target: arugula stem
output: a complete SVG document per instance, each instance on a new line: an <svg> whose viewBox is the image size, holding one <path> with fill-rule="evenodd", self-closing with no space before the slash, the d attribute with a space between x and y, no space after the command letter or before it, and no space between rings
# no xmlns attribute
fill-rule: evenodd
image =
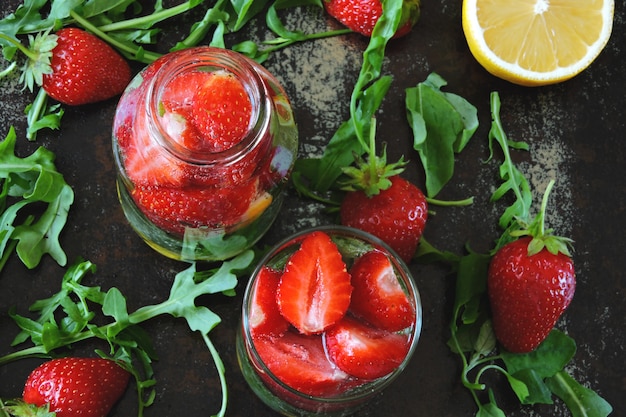
<svg viewBox="0 0 626 417"><path fill-rule="evenodd" d="M164 9L151 13L150 15L138 17L121 21L114 22L104 25L98 27L99 30L103 32L110 32L128 29L141 28L152 25L159 22L183 13L195 7L203 2L201 1L194 5L191 1L187 1L174 7Z"/></svg>
<svg viewBox="0 0 626 417"><path fill-rule="evenodd" d="M492 93L490 97L490 102L492 114L492 129L496 127L502 139L502 143L498 142L499 143L505 158L507 162L506 167L508 175L508 178L515 178L515 167L511 162L512 160L510 154L508 145L509 141L503 127L499 116L500 110L500 101L497 93ZM524 201L524 200L517 181L512 181L511 187L518 201ZM523 212L519 217L525 219L529 216L527 205L522 205Z"/></svg>
<svg viewBox="0 0 626 417"><path fill-rule="evenodd" d="M274 40L263 41L263 44L270 45L274 45L272 46L261 50L261 52L266 53L271 53L276 51L287 47L297 43L302 42L313 40L333 37L353 33L353 31L349 29L337 29L339 30L328 31L304 35L303 37L291 39L281 38L272 39Z"/></svg>
<svg viewBox="0 0 626 417"><path fill-rule="evenodd" d="M28 110L27 117L27 124L28 128L26 134L27 140L32 141L36 140L36 134L38 129L34 126L37 121L42 119L45 116L48 99L48 94L43 88L39 88L35 99Z"/></svg>
<svg viewBox="0 0 626 417"><path fill-rule="evenodd" d="M6 76L12 72L15 68L17 66L17 62L15 61L13 61L8 67L1 71L0 72L0 79Z"/></svg>
<svg viewBox="0 0 626 417"><path fill-rule="evenodd" d="M225 369L222 361L219 354L210 339L207 334L203 333L202 332L202 336L210 352L218 372L221 387L222 395L221 407L218 413L212 417L221 417L225 416L227 404L228 396L228 391L225 376Z"/></svg>
<svg viewBox="0 0 626 417"><path fill-rule="evenodd" d="M145 50L143 48L131 47L118 41L102 31L97 27L92 24L86 19L79 15L74 10L70 10L70 14L79 24L119 50L133 57L138 61L147 64L151 63L163 55Z"/></svg>
<svg viewBox="0 0 626 417"><path fill-rule="evenodd" d="M29 59L33 61L37 61L38 59L37 53L36 53L29 49L16 39L1 32L0 33L0 38L8 42L12 45L16 47Z"/></svg>
<svg viewBox="0 0 626 417"><path fill-rule="evenodd" d="M471 197L461 200L443 200L432 198L427 197L426 199L429 204L440 206L450 206L454 207L459 206L467 206L473 204L475 198Z"/></svg>
<svg viewBox="0 0 626 417"><path fill-rule="evenodd" d="M478 382L482 376L485 372L492 369L503 373L507 373L506 372L501 366L493 364L490 364L483 367L478 371L476 376L475 381L478 385Z"/></svg>

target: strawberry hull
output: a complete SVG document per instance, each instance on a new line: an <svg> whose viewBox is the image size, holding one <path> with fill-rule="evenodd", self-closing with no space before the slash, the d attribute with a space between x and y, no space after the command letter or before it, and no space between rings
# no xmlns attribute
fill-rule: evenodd
<svg viewBox="0 0 626 417"><path fill-rule="evenodd" d="M256 63L233 51L208 47L197 47L166 55L147 67L132 80L118 104L113 129L113 149L118 171L118 194L124 212L130 224L146 243L165 256L181 260L225 260L254 245L268 229L278 214L284 190L297 154L297 130L288 98L274 77Z"/></svg>
<svg viewBox="0 0 626 417"><path fill-rule="evenodd" d="M261 400L272 409L286 416L347 416L358 410L395 380L411 359L420 335L422 318L419 293L406 265L384 242L366 232L341 226L325 226L301 232L279 243L263 257L249 281L244 295L240 330L237 334L237 354L241 370L250 387ZM380 253L387 257L410 309L406 326L393 331L374 325L352 310L351 298L353 291L350 271L353 265L372 253ZM299 279L301 284L292 282Z"/></svg>

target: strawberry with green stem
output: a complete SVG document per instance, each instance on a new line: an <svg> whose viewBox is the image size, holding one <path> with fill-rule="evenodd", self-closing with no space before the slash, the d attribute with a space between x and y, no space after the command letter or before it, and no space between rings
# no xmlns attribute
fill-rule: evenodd
<svg viewBox="0 0 626 417"><path fill-rule="evenodd" d="M532 351L545 339L572 300L575 290L575 270L569 249L570 239L553 235L551 229L545 230L545 212L549 193L554 183L552 180L546 190L539 214L528 224L518 218L518 223L523 227L511 233L514 237L520 237L498 249L491 261L488 273L488 292L492 311L494 332L498 340L507 350L517 353Z"/></svg>
<svg viewBox="0 0 626 417"><path fill-rule="evenodd" d="M1 34L2 39L9 41L27 56L28 60L23 68L21 78L30 91L34 90L35 84L43 88L50 97L64 104L73 105L82 105L105 100L120 94L130 81L131 73L128 63L110 46L94 35L77 28L64 28L53 34L48 31L30 37L30 47L26 48L11 37Z"/></svg>
<svg viewBox="0 0 626 417"><path fill-rule="evenodd" d="M405 262L409 262L415 253L426 224L428 213L428 203L422 191L416 186L399 176L407 163L401 158L397 163L387 164L386 149L379 158L375 153L375 130L373 122L370 132L369 154L367 162L355 154L356 166L347 167L342 170L349 178L345 183L343 189L348 191L340 205L340 218L343 225L356 228L370 233L387 243Z"/></svg>

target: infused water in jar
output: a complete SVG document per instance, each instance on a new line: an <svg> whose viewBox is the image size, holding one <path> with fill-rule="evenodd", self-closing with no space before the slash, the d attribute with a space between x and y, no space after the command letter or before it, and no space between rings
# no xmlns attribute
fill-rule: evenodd
<svg viewBox="0 0 626 417"><path fill-rule="evenodd" d="M148 66L133 79L119 101L113 125L113 150L118 171L117 186L122 209L131 226L147 244L165 256L185 261L204 260L211 261L228 259L250 247L263 236L277 216L283 199L285 187L296 157L298 135L290 103L284 90L274 76L257 63L234 51L206 46L187 49L167 54Z"/></svg>

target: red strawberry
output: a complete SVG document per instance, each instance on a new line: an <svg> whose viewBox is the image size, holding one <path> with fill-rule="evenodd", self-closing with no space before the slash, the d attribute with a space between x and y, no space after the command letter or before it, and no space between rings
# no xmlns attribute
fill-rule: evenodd
<svg viewBox="0 0 626 417"><path fill-rule="evenodd" d="M309 395L320 396L327 396L341 392L344 384L348 382L348 376L329 361L324 350L321 336L308 336L287 332L282 337L274 338L261 338L253 340L255 347L260 357L274 375L285 384L294 389ZM271 385L271 380L267 380Z"/></svg>
<svg viewBox="0 0 626 417"><path fill-rule="evenodd" d="M202 138L196 145L196 149L212 152L221 152L231 148L240 142L249 131L252 114L252 104L244 85L232 74L225 71L215 71L200 87L193 98L192 121Z"/></svg>
<svg viewBox="0 0 626 417"><path fill-rule="evenodd" d="M409 350L409 339L406 335L373 328L346 315L341 321L330 328L325 334L325 345L331 360L343 371L353 376L364 379L375 379L389 374L401 364Z"/></svg>
<svg viewBox="0 0 626 417"><path fill-rule="evenodd" d="M400 283L395 270L388 257L380 251L372 251L363 255L355 261L350 271L352 278L353 291L350 309L353 313L363 318L376 327L391 331L399 331L412 325L415 320L415 311Z"/></svg>
<svg viewBox="0 0 626 417"><path fill-rule="evenodd" d="M199 188L195 187L177 188L154 186L139 186L134 188L131 194L137 205L146 217L162 229L170 233L182 236L186 227L196 228L206 226L213 228L229 227L240 221L252 203L257 193L257 181L251 181L241 184L236 188Z"/></svg>
<svg viewBox="0 0 626 417"><path fill-rule="evenodd" d="M526 236L510 243L499 249L491 261L488 276L488 291L492 310L494 331L499 342L509 351L519 353L532 351L545 339L573 298L575 289L575 274L572 259L564 253L552 253L544 247L537 253L529 253L529 247L532 237Z"/></svg>
<svg viewBox="0 0 626 417"><path fill-rule="evenodd" d="M147 130L145 117L138 117L133 121L129 120L116 127L115 133L124 158L123 163L127 174L132 182L137 186L145 187L150 186L168 186L173 187L182 186L186 183L188 172L182 162L174 158L164 150L160 148L158 144L150 140Z"/></svg>
<svg viewBox="0 0 626 417"><path fill-rule="evenodd" d="M24 73L24 81L31 91L35 82L39 83L49 96L62 103L70 105L80 105L105 100L122 93L130 81L131 71L127 62L113 48L96 36L77 28L64 28L53 34L43 33L38 35L31 40L30 50L25 51L31 61Z"/></svg>
<svg viewBox="0 0 626 417"><path fill-rule="evenodd" d="M386 153L379 157L372 153L367 163L359 158L356 162L358 166L345 169L346 174L352 178L345 189L348 191L340 207L340 218L343 225L360 229L375 235L389 245L406 262L410 262L417 248L427 220L427 201L422 191L414 185L397 175L402 170L401 166L405 164L402 160L394 164L386 165Z"/></svg>
<svg viewBox="0 0 626 417"><path fill-rule="evenodd" d="M375 25L382 14L382 4L380 0L325 0L323 3L326 10L329 14L350 29L363 35L370 37ZM397 30L394 37L400 37L408 34L420 17L420 0L406 0L403 2L401 19Z"/></svg>
<svg viewBox="0 0 626 417"><path fill-rule="evenodd" d="M553 235L551 229L545 229L545 210L547 206L547 198L555 182L551 181L546 188L539 213L528 223L523 219L516 219L520 229L511 232L511 236L519 238L498 248L490 263L487 280L487 286L492 312L492 319L495 336L505 349L515 353L523 353L532 351L545 339L573 298L576 284L574 267L569 248L572 239Z"/></svg>
<svg viewBox="0 0 626 417"><path fill-rule="evenodd" d="M276 292L282 272L271 268L267 266L263 266L257 275L252 297L249 316L250 331L253 338L270 335L277 336L284 334L289 329L289 324L280 313L278 307L276 300Z"/></svg>
<svg viewBox="0 0 626 417"><path fill-rule="evenodd" d="M335 323L345 315L350 303L352 288L350 282L350 277L337 246L325 232L317 231L306 236L302 241L300 248L290 257L279 283L277 294L277 302L282 315L303 334L312 334L319 333Z"/></svg>
<svg viewBox="0 0 626 417"><path fill-rule="evenodd" d="M48 361L36 368L27 379L23 394L24 402L38 406L48 403L50 412L55 412L57 417L105 417L125 391L130 377L129 373L113 361L99 358L63 358Z"/></svg>

